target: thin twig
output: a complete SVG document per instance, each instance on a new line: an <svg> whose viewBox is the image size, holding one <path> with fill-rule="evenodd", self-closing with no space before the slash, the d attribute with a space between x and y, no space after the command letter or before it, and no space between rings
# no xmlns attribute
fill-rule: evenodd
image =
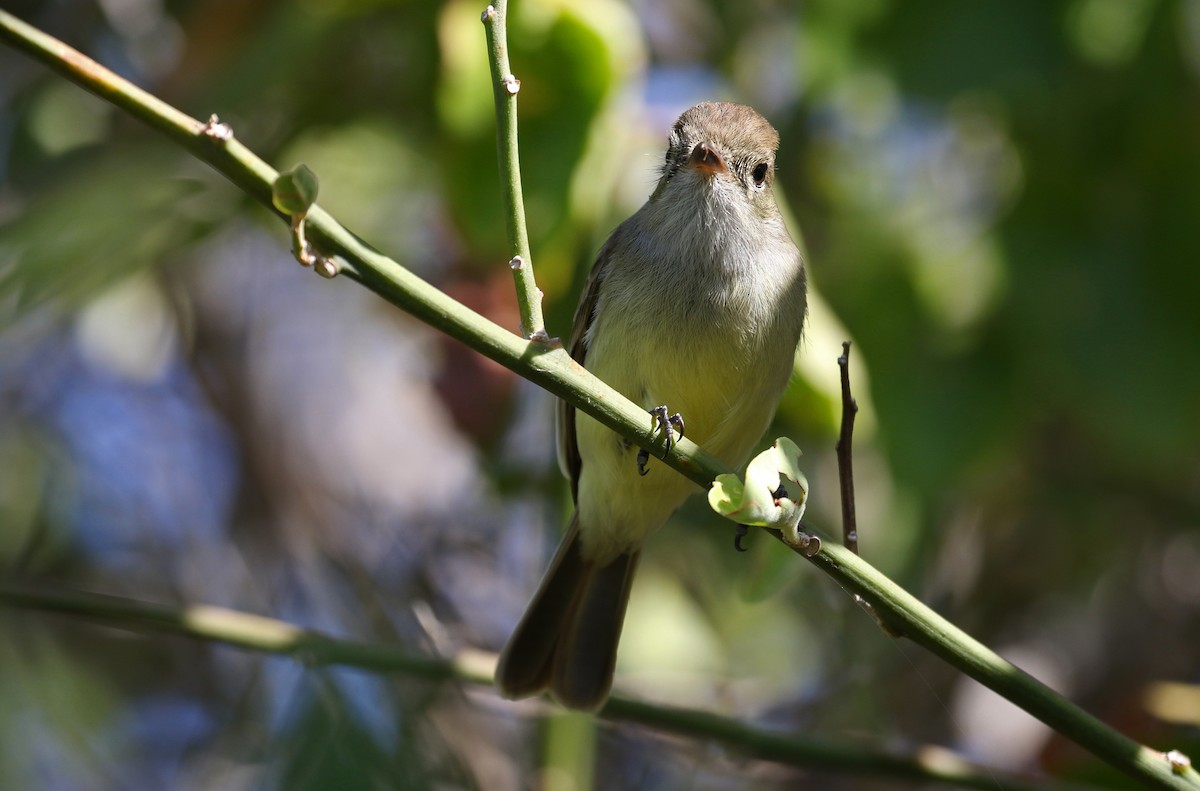
<svg viewBox="0 0 1200 791"><path fill-rule="evenodd" d="M848 340L843 342L843 353L838 359L841 383L842 415L839 438L836 446L839 476L844 546L855 554L859 553L855 505L855 499L852 454L852 441L855 418L858 411L858 405L851 392L849 374L849 356L851 344Z"/></svg>
<svg viewBox="0 0 1200 791"><path fill-rule="evenodd" d="M520 170L517 125L517 97L521 82L512 74L508 54L506 26L507 18L507 0L497 0L487 7L481 17L487 37L496 116L499 166L507 229L511 250L510 266L513 272L521 320L521 331L525 338L543 341L548 340L541 307L542 292L536 287L525 218Z"/></svg>
<svg viewBox="0 0 1200 791"><path fill-rule="evenodd" d="M218 607L199 605L175 608L101 594L0 585L0 604L28 610L38 610L76 616L143 633L168 633L254 651L291 656L309 666L350 666L378 672L396 672L432 681L451 681L491 687L495 656L468 650L449 660L416 655L399 648L341 639L275 619ZM853 776L871 776L992 791L999 782L1006 791L1085 791L1084 786L1072 786L978 770L946 752L940 761L874 752L856 745L851 747L814 741L753 727L735 719L703 711L647 703L615 695L598 715L605 719L637 723L665 733L716 741L745 756L806 769L842 773Z"/></svg>

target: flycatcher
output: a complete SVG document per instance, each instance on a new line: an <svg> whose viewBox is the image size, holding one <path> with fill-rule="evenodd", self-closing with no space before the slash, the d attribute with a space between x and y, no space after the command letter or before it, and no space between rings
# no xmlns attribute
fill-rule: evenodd
<svg viewBox="0 0 1200 791"><path fill-rule="evenodd" d="M788 234L773 195L778 134L766 120L750 107L728 103L702 103L684 112L673 127L658 187L640 210L616 228L596 258L575 315L569 351L575 360L633 401L662 416L663 430L672 431L664 404L684 416L688 436L730 467L739 467L768 427L789 378L806 314L806 275L799 251ZM527 610L501 655L496 677L501 694L516 699L549 690L566 707L595 711L610 693L621 629L641 547L695 489L695 484L664 464L643 469L645 454L594 419L559 402L559 462L570 481L576 509L569 528Z"/></svg>

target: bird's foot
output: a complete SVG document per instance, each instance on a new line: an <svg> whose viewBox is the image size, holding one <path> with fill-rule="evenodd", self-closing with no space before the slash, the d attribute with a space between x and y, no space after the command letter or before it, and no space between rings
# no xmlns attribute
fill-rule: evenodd
<svg viewBox="0 0 1200 791"><path fill-rule="evenodd" d="M680 413L670 414L666 405L661 405L648 411L653 420L652 427L662 433L665 439L663 454L662 458L666 458L677 439L683 437L685 429L684 421ZM647 474L646 464L648 463L650 455L648 449L642 448L638 452L637 461L639 474L643 476Z"/></svg>

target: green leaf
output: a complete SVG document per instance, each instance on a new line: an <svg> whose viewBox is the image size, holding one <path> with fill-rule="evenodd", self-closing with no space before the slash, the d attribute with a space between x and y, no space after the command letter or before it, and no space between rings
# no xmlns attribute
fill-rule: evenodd
<svg viewBox="0 0 1200 791"><path fill-rule="evenodd" d="M289 215L301 215L306 213L315 201L319 190L318 177L306 166L302 164L279 175L272 186L272 202L279 211Z"/></svg>

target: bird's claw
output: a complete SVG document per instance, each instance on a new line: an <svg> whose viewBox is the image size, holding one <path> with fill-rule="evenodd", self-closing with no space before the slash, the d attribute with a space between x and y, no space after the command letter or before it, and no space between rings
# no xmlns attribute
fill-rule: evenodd
<svg viewBox="0 0 1200 791"><path fill-rule="evenodd" d="M652 418L652 428L662 432L665 440L662 459L666 459L678 439L684 437L685 425L681 413L669 414L667 405L661 405L648 411ZM638 451L637 462L639 475L644 476L648 473L646 466L650 456L649 451L643 448Z"/></svg>
<svg viewBox="0 0 1200 791"><path fill-rule="evenodd" d="M675 431L679 439L684 437L685 430L684 421L681 414L677 412L668 418L668 423ZM668 443L664 457L664 459L674 441L668 432Z"/></svg>

